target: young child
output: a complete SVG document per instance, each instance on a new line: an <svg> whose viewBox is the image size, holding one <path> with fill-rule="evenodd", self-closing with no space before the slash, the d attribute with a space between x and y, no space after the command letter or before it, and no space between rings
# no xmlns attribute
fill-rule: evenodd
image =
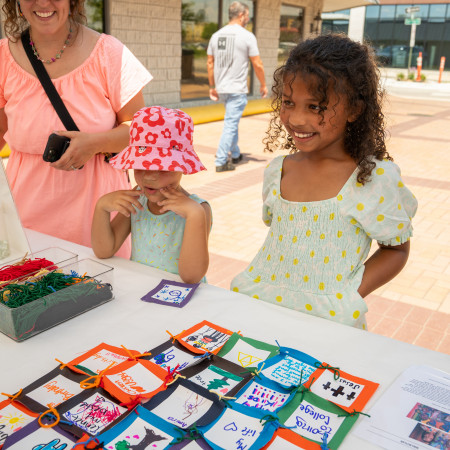
<svg viewBox="0 0 450 450"><path fill-rule="evenodd" d="M182 111L155 106L141 109L134 116L130 129L130 145L109 161L112 166L119 169L134 169L134 174L137 185L133 190L123 190L110 193L100 198L96 205L92 227L92 247L96 256L100 258L108 258L114 255L131 232L132 242L132 260L177 274L187 283L196 283L203 279L209 264L208 239L212 220L210 206L206 201L193 194L187 193L180 185L182 174L193 174L205 169L195 152L193 146L193 125L191 117ZM110 213L119 212L111 221Z"/></svg>
<svg viewBox="0 0 450 450"><path fill-rule="evenodd" d="M276 70L274 77L274 111L264 143L269 152L278 147L289 149L290 155L276 157L265 170L263 189L263 219L270 229L263 246L245 271L234 278L230 287L235 291L286 307L360 328L366 329L365 314L368 309L363 297L390 280L400 272L407 261L412 233L411 219L418 208L415 198L402 182L399 169L388 154L385 145L384 117L381 109L382 91L379 85L379 74L372 51L367 47L344 36L334 34L320 36L298 44L282 67ZM379 249L367 260L372 239L377 240Z"/></svg>

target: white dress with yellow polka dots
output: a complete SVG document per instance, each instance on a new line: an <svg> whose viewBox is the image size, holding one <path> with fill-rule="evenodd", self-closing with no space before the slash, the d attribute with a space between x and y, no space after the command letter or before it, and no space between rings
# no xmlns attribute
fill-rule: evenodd
<svg viewBox="0 0 450 450"><path fill-rule="evenodd" d="M131 215L131 231L132 249L131 260L141 263L176 274L179 274L178 265L180 252L184 234L185 224L185 219L171 211L165 213L160 215L156 215L150 212L147 206L147 198L142 194L139 199L144 208ZM193 193L188 197L199 203L208 203Z"/></svg>
<svg viewBox="0 0 450 450"><path fill-rule="evenodd" d="M361 282L372 238L385 245L394 246L406 242L412 235L411 219L417 210L417 202L414 196L403 184L398 166L390 161L377 161L369 182L364 185L357 182L357 168L336 197L321 201L299 203L283 199L279 193L284 155L274 159L265 170L263 189L263 220L270 228L264 244L246 270L235 277L230 285L233 290L269 302L360 328L365 328L366 303L357 291Z"/></svg>

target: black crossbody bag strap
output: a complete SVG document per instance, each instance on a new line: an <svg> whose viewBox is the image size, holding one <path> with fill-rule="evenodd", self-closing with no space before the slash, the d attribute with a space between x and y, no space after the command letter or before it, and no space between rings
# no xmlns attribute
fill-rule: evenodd
<svg viewBox="0 0 450 450"><path fill-rule="evenodd" d="M23 47L32 66L49 99L67 131L79 131L79 129L75 123L63 102L55 87L42 62L36 58L30 45L30 39L29 28L21 34L21 39Z"/></svg>

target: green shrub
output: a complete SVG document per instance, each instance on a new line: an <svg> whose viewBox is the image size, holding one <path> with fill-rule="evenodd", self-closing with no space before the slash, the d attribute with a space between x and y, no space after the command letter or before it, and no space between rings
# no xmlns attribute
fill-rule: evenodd
<svg viewBox="0 0 450 450"><path fill-rule="evenodd" d="M415 78L415 74L412 72L411 71L408 75L408 80L414 80Z"/></svg>
<svg viewBox="0 0 450 450"><path fill-rule="evenodd" d="M397 76L397 81L404 81L405 79L405 74L403 73L398 73Z"/></svg>
<svg viewBox="0 0 450 450"><path fill-rule="evenodd" d="M425 82L426 80L426 76L423 74L421 74L420 80L421 82Z"/></svg>

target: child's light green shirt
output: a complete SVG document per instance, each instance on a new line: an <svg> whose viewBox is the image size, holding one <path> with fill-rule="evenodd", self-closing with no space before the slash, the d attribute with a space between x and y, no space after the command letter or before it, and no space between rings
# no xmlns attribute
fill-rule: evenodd
<svg viewBox="0 0 450 450"><path fill-rule="evenodd" d="M366 304L357 291L361 282L372 239L382 244L393 246L406 242L412 235L411 219L417 210L417 201L401 180L399 167L390 161L377 161L369 182L364 185L357 182L357 168L336 197L321 201L300 203L288 201L281 197L280 186L284 155L274 159L265 170L263 190L263 220L270 228L264 244L246 270L234 278L231 285L232 290L266 301L314 315L365 329Z"/></svg>
<svg viewBox="0 0 450 450"><path fill-rule="evenodd" d="M131 215L131 233L132 247L131 260L176 274L179 274L178 267L178 262L184 233L185 223L185 219L171 211L158 215L152 214L147 207L147 198L142 194L139 200L144 208ZM208 203L193 193L188 197L199 203Z"/></svg>

